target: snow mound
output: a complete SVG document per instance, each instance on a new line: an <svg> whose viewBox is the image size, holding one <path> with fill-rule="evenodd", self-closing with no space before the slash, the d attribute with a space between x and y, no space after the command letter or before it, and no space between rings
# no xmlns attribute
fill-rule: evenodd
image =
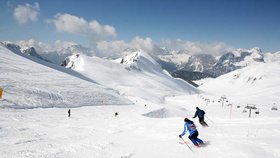
<svg viewBox="0 0 280 158"><path fill-rule="evenodd" d="M4 90L4 100L0 102L0 107L25 108L34 108L41 107L45 108L50 107L77 107L84 106L105 105L109 105L113 104L117 105L124 104L131 104L130 101L120 96L117 91L103 87L97 84L92 80L88 79L86 82L85 77L76 73L72 70L62 68L58 66L21 53L17 51L13 52L8 49L1 43L0 44L0 85Z"/></svg>
<svg viewBox="0 0 280 158"><path fill-rule="evenodd" d="M152 118L161 118L178 117L186 117L187 112L188 113L186 109L182 108L163 108L159 109L142 115L144 116Z"/></svg>

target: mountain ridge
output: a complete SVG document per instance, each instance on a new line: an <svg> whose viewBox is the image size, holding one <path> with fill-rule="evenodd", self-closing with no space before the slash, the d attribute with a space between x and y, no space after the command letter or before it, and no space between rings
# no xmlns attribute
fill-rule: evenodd
<svg viewBox="0 0 280 158"><path fill-rule="evenodd" d="M215 78L219 76L227 73L247 66L256 63L263 62L267 62L278 61L272 59L277 58L277 53L263 53L261 49L257 47L255 47L251 49L238 49L230 51L218 57L216 57L210 54L195 54L191 55L190 51L185 50L181 50L177 51L173 50L169 50L166 48L160 48L164 53L158 55L154 55L150 53L148 53L162 68L167 70L173 77L178 77L183 79L188 82L193 81L193 79L201 79L207 77L213 77ZM25 41L16 42L20 45L10 43L5 45L13 45L15 50L13 51L21 51L22 53L26 53L39 59L54 63L58 65L65 65L65 59L70 57L76 54L84 54L90 56L98 56L98 54L92 50L71 42L63 44L58 42L56 46L52 49L48 46L41 43L33 40ZM123 58L131 52L144 51L140 49L131 48L123 49L123 55L119 58ZM37 49L40 50L38 54Z"/></svg>

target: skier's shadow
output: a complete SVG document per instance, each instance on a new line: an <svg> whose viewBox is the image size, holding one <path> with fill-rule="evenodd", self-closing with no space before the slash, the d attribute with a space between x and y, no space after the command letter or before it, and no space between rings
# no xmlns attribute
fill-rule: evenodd
<svg viewBox="0 0 280 158"><path fill-rule="evenodd" d="M210 145L210 141L207 141L202 144L200 144L200 147L208 147L206 146Z"/></svg>

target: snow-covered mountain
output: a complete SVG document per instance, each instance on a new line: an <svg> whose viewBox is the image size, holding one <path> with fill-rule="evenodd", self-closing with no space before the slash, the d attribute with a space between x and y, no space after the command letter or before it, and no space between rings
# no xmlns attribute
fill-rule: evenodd
<svg viewBox="0 0 280 158"><path fill-rule="evenodd" d="M173 71L177 69L182 69L186 63L188 63L190 57L191 59L191 56L189 52L185 50L182 50L178 51L171 51L162 55L157 56L160 57L158 58L165 62L173 64L176 66L174 70ZM164 49L165 51L169 51L170 50ZM165 69L169 69L171 68L167 68Z"/></svg>
<svg viewBox="0 0 280 158"><path fill-rule="evenodd" d="M217 77L221 75L249 65L257 63L264 62L264 55L261 50L262 49L257 48L253 48L249 50L242 49L238 49L234 51L226 53L219 57L215 57L209 54L188 55L186 50L184 54L180 53L172 53L172 55L167 55L159 56L160 59L173 64L176 65L176 69L173 69L170 71L174 77L178 77L183 79L189 81L200 79L207 77ZM180 59L181 60L177 60L177 58Z"/></svg>
<svg viewBox="0 0 280 158"><path fill-rule="evenodd" d="M13 52L26 54L45 61L50 62L50 61L44 58L40 55L37 52L34 47L21 47L18 45L8 41L3 41L5 42L0 42L3 45L1 46L5 46L8 49Z"/></svg>
<svg viewBox="0 0 280 158"><path fill-rule="evenodd" d="M61 64L64 59L69 56L76 54L84 54L89 56L93 56L95 53L92 49L84 47L81 45L71 42L62 42L58 41L54 44L52 45L32 40L29 40L25 41L19 41L14 43L14 45L18 45L19 48L20 46L21 51L27 50L32 48L34 49L33 51L45 60L49 61L58 65ZM32 55L33 57L33 54L29 54Z"/></svg>
<svg viewBox="0 0 280 158"><path fill-rule="evenodd" d="M60 65L66 68L69 68L75 70L83 70L79 68L82 68L83 61L81 61L82 59L80 58L80 54L75 54L70 56L69 56L64 59Z"/></svg>
<svg viewBox="0 0 280 158"><path fill-rule="evenodd" d="M213 56L209 54L197 54L199 55L194 55L189 58L188 61L181 70L197 72L203 72L208 69L211 69L215 63L216 61L214 57L215 56Z"/></svg>
<svg viewBox="0 0 280 158"><path fill-rule="evenodd" d="M85 55L73 56L66 58L68 64L65 64L70 68L72 68L85 76L94 80L100 84L116 90L120 91L122 95L129 96L137 96L144 99L151 100L156 102L160 101L166 96L177 94L192 94L200 92L190 85L186 82L180 79L174 79L167 71L163 70L153 57L141 50L134 50L129 54L122 58L113 61L96 57L89 57Z"/></svg>
<svg viewBox="0 0 280 158"><path fill-rule="evenodd" d="M218 57L215 57L209 54L205 54L191 55L189 51L185 50L175 51L173 50L171 51L165 48L161 48L162 54L160 55L153 56L149 54L162 68L166 70L174 77L181 78L188 82L193 83L191 81L207 77L217 77L221 75L252 64L262 62L269 61L277 61L277 53L262 53L260 48L256 47L248 50L244 49L238 49L224 54ZM72 64L73 60L67 59L78 54L83 54L89 56L93 56L99 54L92 50L72 42L66 43L58 42L52 46L39 42L32 40L27 41L20 41L15 44L10 42L4 42L5 46L13 51L21 52L36 57L36 58L54 63L58 65L62 65L67 67L71 67L71 65L66 66L70 60ZM120 54L124 55L128 55L132 52L137 52L138 49L131 48L127 48Z"/></svg>
<svg viewBox="0 0 280 158"><path fill-rule="evenodd" d="M270 104L274 103L279 102L279 98L277 97L280 93L280 85L279 81L280 75L280 63L260 63L251 65L220 76L217 78L203 84L200 88L202 90L217 94L222 95L230 96L230 98L239 98L234 100L235 102L239 102L256 103L256 99L258 104ZM257 99L262 98L264 99Z"/></svg>
<svg viewBox="0 0 280 158"><path fill-rule="evenodd" d="M53 60L67 56L57 64L73 70L77 73L91 81L98 83L104 86L118 91L122 94L128 96L137 96L141 98L148 98L157 101L161 101L165 96L172 95L176 93L185 94L185 93L189 94L198 93L198 90L181 79L175 79L169 75L169 73L161 68L161 66L154 57L141 50L133 49L126 49L125 52L126 56L121 59L114 60L114 61L97 57L91 57L87 55L87 51L76 45L72 45L62 49L56 54L61 54L54 58L47 58ZM46 59L46 55L43 57L37 55L36 51L33 47L29 48L23 45L21 47L15 44L14 43L12 48L10 50L19 54L24 54L24 52L35 59ZM155 90L151 91L151 86ZM158 90L158 94L153 93Z"/></svg>
<svg viewBox="0 0 280 158"><path fill-rule="evenodd" d="M54 64L40 60L34 57L18 52L18 47L12 47L15 49L7 49L5 44L0 43L0 80L1 86L4 90L4 100L0 102L0 107L26 108L47 107L69 107L92 106L97 105L120 104L131 104L130 101L120 96L117 91L108 88L97 84L94 80L89 79L71 70L63 68Z"/></svg>
<svg viewBox="0 0 280 158"><path fill-rule="evenodd" d="M229 52L221 56L218 61L214 64L213 68L206 71L206 73L213 74L213 76L217 76L216 77L221 75L235 70L240 68L245 67L249 65L257 63L264 62L264 56L260 48L253 48L249 50L239 49L235 51L231 52Z"/></svg>
<svg viewBox="0 0 280 158"><path fill-rule="evenodd" d="M156 73L164 71L161 68L160 64L158 64L156 60L150 55L142 50L134 50L132 51L122 58L121 63L121 64L125 65L130 68L142 71L154 72Z"/></svg>
<svg viewBox="0 0 280 158"><path fill-rule="evenodd" d="M122 95L131 96L136 96L141 98L150 99L154 101L161 101L164 97L176 94L191 94L198 93L198 90L183 80L173 78L167 71L162 69L161 65L156 61L158 61L157 57L152 56L142 50L136 49L125 49L123 54L127 54L122 58L112 60L95 57L91 57L80 51L75 51L77 46L70 45L67 49L62 49L67 53L61 53L64 55L69 54L59 65L75 71L70 72L70 74L75 74L76 77L82 76L85 79L102 85L109 88L119 91ZM21 46L9 43L10 44L5 43L2 45L9 49L15 53L25 55L35 61L41 61L42 57L38 55L34 47L28 48L24 42ZM54 65L50 63L44 62L45 65ZM68 71L67 69L60 71ZM157 91L157 93L153 92Z"/></svg>

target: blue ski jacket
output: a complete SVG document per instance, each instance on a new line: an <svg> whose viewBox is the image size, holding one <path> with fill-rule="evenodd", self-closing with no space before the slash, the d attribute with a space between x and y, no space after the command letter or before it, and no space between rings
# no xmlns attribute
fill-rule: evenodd
<svg viewBox="0 0 280 158"><path fill-rule="evenodd" d="M193 118L196 118L194 117L198 116L198 118L203 118L205 114L205 112L203 110L199 109L198 108Z"/></svg>
<svg viewBox="0 0 280 158"><path fill-rule="evenodd" d="M191 121L190 122L186 122L184 125L184 130L182 134L180 135L183 136L184 136L186 132L186 130L188 130L190 134L190 137L192 135L197 131L196 128L195 124Z"/></svg>

